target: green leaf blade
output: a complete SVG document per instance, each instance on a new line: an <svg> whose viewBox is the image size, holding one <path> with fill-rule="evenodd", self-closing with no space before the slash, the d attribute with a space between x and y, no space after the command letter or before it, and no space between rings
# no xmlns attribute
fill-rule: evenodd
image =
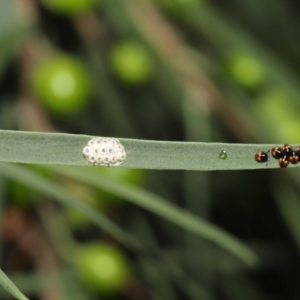
<svg viewBox="0 0 300 300"><path fill-rule="evenodd" d="M236 144L214 143L188 142L176 142L156 141L125 139L119 139L126 149L127 155L127 159L121 166L127 168L156 169L163 170L199 170L203 171L216 170L237 170L256 169L279 168L278 161L269 155L269 159L268 163L259 163L255 161L254 156L257 151L268 151L276 145L264 144ZM0 161L5 162L60 165L86 166L90 165L85 159L82 154L82 150L87 143L93 136L56 133L43 133L0 130ZM219 154L225 151L227 155L227 159L220 159ZM290 164L291 167L299 166Z"/></svg>
<svg viewBox="0 0 300 300"><path fill-rule="evenodd" d="M21 293L21 292L13 283L5 274L0 268L0 283L5 290L6 290L17 299L22 300L29 300L26 296Z"/></svg>
<svg viewBox="0 0 300 300"><path fill-rule="evenodd" d="M160 197L152 193L136 187L119 182L114 181L101 176L97 173L93 173L88 170L66 167L49 167L53 170L77 180L84 182L98 188L102 188L104 190L122 198L151 212L154 213L178 226L212 242L230 252L252 267L256 266L258 262L257 256L245 245L229 233L188 211L182 209Z"/></svg>

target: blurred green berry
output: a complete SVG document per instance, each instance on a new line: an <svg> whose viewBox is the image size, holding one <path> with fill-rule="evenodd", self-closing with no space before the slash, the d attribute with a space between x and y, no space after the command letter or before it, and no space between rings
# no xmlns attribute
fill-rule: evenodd
<svg viewBox="0 0 300 300"><path fill-rule="evenodd" d="M242 52L238 52L231 55L227 63L228 68L229 72L235 81L240 84L240 85L250 89L255 89L261 86L266 82L267 78L267 73L262 63L257 59L251 55L247 53Z"/></svg>
<svg viewBox="0 0 300 300"><path fill-rule="evenodd" d="M83 13L91 9L95 5L98 0L42 0L42 2L46 8L56 13L57 13L70 16L78 15Z"/></svg>
<svg viewBox="0 0 300 300"><path fill-rule="evenodd" d="M120 249L108 243L102 242L96 242L81 247L77 254L75 263L78 271L82 279L91 287L104 294L115 294L126 282L130 275L129 261Z"/></svg>
<svg viewBox="0 0 300 300"><path fill-rule="evenodd" d="M91 91L90 78L84 66L76 59L70 56L65 55L61 55L50 59L43 63L38 65L32 77L32 88L38 100L50 111L54 113L67 115L75 113L79 111L88 103Z"/></svg>
<svg viewBox="0 0 300 300"><path fill-rule="evenodd" d="M269 131L269 135L272 136L273 140L277 141L281 143L297 143L300 138L300 131L299 116L300 110L297 103L297 99L292 95L285 89L281 87L272 87L262 93L260 96L255 102L255 109L256 115L258 119L263 125L265 129ZM280 120L280 125L278 125L278 120Z"/></svg>
<svg viewBox="0 0 300 300"><path fill-rule="evenodd" d="M127 41L116 45L111 49L110 58L112 68L114 72L120 79L126 83L134 85L138 85L143 83L149 80L153 76L154 70L154 62L150 54L144 46L139 43L135 41Z"/></svg>

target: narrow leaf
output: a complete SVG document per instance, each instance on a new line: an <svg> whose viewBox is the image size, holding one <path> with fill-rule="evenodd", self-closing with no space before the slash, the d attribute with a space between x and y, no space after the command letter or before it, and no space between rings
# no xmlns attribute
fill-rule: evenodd
<svg viewBox="0 0 300 300"><path fill-rule="evenodd" d="M13 283L5 274L0 268L0 283L4 289L8 291L8 292L16 298L20 300L28 300L28 298L24 296L21 292Z"/></svg>
<svg viewBox="0 0 300 300"><path fill-rule="evenodd" d="M123 139L119 140L124 146L127 153L127 159L121 166L127 168L189 170L235 170L279 168L278 161L272 157L269 157L268 163L259 163L255 161L254 156L257 151L269 151L274 145L209 143L193 142L175 142ZM0 130L0 161L5 162L62 165L88 166L89 164L82 155L82 150L92 136L55 133L42 133ZM226 159L219 158L224 151L226 154ZM299 165L291 165L289 167L299 166Z"/></svg>
<svg viewBox="0 0 300 300"><path fill-rule="evenodd" d="M69 194L67 191L57 184L46 179L26 168L18 165L1 163L0 166L0 175L18 181L31 188L63 204L74 208L78 210L92 222L109 233L128 247L133 249L137 249L141 247L140 243L130 235L124 231L118 226L104 215L94 209L73 195Z"/></svg>
<svg viewBox="0 0 300 300"><path fill-rule="evenodd" d="M82 168L62 167L50 167L50 169L60 172L60 173L104 190L125 199L130 202L154 213L169 221L206 239L214 243L230 252L251 266L254 266L257 262L257 257L250 249L232 235L205 220L198 217L194 214L178 207L177 206L154 194L137 187L114 181L112 178L108 179L98 173L91 172L87 169Z"/></svg>

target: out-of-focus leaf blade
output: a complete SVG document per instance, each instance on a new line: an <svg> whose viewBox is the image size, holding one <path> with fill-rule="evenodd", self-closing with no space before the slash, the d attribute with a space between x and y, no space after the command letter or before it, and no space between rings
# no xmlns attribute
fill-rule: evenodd
<svg viewBox="0 0 300 300"><path fill-rule="evenodd" d="M20 290L16 287L10 279L6 276L4 272L0 269L0 283L4 289L8 291L8 292L16 298L20 300L30 300L22 294Z"/></svg>
<svg viewBox="0 0 300 300"><path fill-rule="evenodd" d="M163 218L212 242L225 249L241 259L249 265L254 266L257 262L257 257L250 249L237 239L230 234L205 220L198 217L194 214L178 207L168 202L163 198L137 187L114 181L112 179L108 179L98 173L91 172L87 169L66 167L49 167L53 170L70 177L107 191L156 214Z"/></svg>
<svg viewBox="0 0 300 300"><path fill-rule="evenodd" d="M49 197L61 203L72 207L78 210L96 225L108 232L127 246L133 248L139 248L140 243L128 234L102 214L89 206L85 203L73 195L70 194L56 183L42 177L28 169L19 165L2 163L0 166L0 175L4 177L16 180Z"/></svg>

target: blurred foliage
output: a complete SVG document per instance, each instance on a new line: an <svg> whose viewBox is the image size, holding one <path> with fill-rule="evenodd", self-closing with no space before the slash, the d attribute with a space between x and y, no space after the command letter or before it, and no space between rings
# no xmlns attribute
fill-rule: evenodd
<svg viewBox="0 0 300 300"><path fill-rule="evenodd" d="M300 4L293 0L228 0L71 0L0 0L0 128L10 130L53 131L104 136L160 140L246 143L299 143L300 82ZM298 280L300 269L299 173L299 169L215 172L152 171L98 168L101 175L149 190L219 226L241 239L258 254L260 265L251 271L227 252L134 205L125 205L121 198L42 168L32 168L36 176L33 180L46 178L53 181L46 186L47 196L16 181L0 179L0 211L2 223L0 260L2 269L30 299L130 299L254 300L298 300L300 296ZM86 249L95 243L108 245L127 260L128 267L127 280L120 284L106 283L115 289L113 295L104 294L96 279L91 284L81 277L74 259L78 249ZM96 220L102 214L110 221L108 228L122 230L150 248L135 252L114 239L110 233L87 221L86 215ZM107 271L88 255L88 265L108 276L114 267L112 261ZM76 211L61 206L74 200ZM9 299L6 292L0 289L1 299ZM63 71L54 77L54 68ZM54 57L63 57L64 61L54 61ZM61 203L54 203L54 198L59 198Z"/></svg>

